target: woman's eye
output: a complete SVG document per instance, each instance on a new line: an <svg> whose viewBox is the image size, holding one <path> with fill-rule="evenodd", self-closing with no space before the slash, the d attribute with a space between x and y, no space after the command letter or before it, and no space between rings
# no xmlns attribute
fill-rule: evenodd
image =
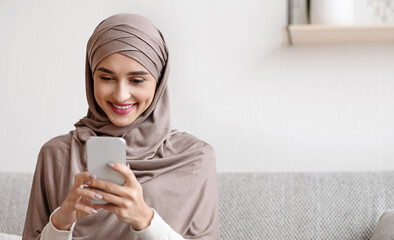
<svg viewBox="0 0 394 240"><path fill-rule="evenodd" d="M101 76L100 78L105 81L108 81L113 79L111 77L107 77Z"/></svg>
<svg viewBox="0 0 394 240"><path fill-rule="evenodd" d="M131 79L130 81L133 83L137 83L138 84L144 82L144 79Z"/></svg>

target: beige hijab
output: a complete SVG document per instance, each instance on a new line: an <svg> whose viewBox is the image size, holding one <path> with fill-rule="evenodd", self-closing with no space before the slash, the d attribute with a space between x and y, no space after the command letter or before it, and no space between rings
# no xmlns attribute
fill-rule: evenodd
<svg viewBox="0 0 394 240"><path fill-rule="evenodd" d="M68 134L53 139L44 145L39 154L27 213L23 239L38 239L41 231L48 222L48 218L52 211L61 205L73 184L73 178L76 173L86 171L85 142L91 136L122 136L127 142L127 161L143 188L145 201L151 207L177 232L186 238L199 239L219 239L218 196L214 151L209 145L189 134L171 130L169 102L167 84L169 70L168 49L161 33L150 21L143 17L131 14L117 14L106 19L98 25L88 42L86 58L86 91L89 108L87 116L75 124L76 129ZM111 123L94 99L92 73L99 62L111 53L121 53L138 61L154 76L158 83L157 89L151 106L131 124L125 127L117 127ZM73 239L138 239L128 225L119 221L116 216L104 210L100 210L97 214L85 218L78 221L73 233Z"/></svg>
<svg viewBox="0 0 394 240"><path fill-rule="evenodd" d="M81 140L85 141L89 136L96 135L123 136L127 142L128 159L143 159L152 158L159 144L160 145L168 138L171 131L169 101L167 87L167 83L169 71L168 52L166 44L159 30L147 19L138 15L126 14L119 14L110 17L99 24L90 38L87 46L86 63L86 92L89 108L87 116L79 121L76 125L78 134ZM125 127L118 127L112 124L96 102L93 93L93 81L92 74L99 62L112 53L120 53L134 59L143 65L155 78L158 82L157 92L150 107L130 125Z"/></svg>

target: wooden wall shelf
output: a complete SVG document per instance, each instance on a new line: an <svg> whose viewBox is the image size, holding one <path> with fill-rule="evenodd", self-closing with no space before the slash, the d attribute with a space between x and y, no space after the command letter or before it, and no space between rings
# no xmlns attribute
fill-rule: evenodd
<svg viewBox="0 0 394 240"><path fill-rule="evenodd" d="M289 45L311 45L334 44L374 44L372 43L378 44L382 43L389 44L394 44L394 25L385 25L363 26L340 26L318 25L290 25L284 28L285 43Z"/></svg>

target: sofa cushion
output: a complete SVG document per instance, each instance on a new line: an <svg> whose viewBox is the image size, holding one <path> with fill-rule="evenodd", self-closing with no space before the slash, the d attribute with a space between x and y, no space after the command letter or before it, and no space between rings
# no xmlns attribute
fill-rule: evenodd
<svg viewBox="0 0 394 240"><path fill-rule="evenodd" d="M32 179L32 173L5 173L1 172L0 175L0 190L1 194L0 199L0 232L11 234L21 235L23 231L23 227L28 203Z"/></svg>
<svg viewBox="0 0 394 240"><path fill-rule="evenodd" d="M394 172L339 172L337 173L249 173L219 174L220 208L219 207L223 239L289 239L362 240L370 240L373 230L380 215L387 209L394 206Z"/></svg>

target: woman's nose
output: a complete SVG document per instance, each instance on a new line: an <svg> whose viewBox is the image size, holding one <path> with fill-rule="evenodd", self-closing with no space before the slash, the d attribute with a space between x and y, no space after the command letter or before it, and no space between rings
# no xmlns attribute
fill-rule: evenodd
<svg viewBox="0 0 394 240"><path fill-rule="evenodd" d="M118 83L115 90L113 94L114 94L114 100L115 100L119 103L125 102L126 101L131 98L131 90L129 86L125 83L123 82L119 82L121 83Z"/></svg>

